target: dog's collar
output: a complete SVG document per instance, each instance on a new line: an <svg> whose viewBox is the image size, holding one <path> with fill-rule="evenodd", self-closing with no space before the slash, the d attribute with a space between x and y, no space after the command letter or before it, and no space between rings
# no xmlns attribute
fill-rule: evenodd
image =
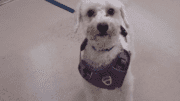
<svg viewBox="0 0 180 101"><path fill-rule="evenodd" d="M92 48L96 51L110 51L114 46L108 49L97 50L93 45Z"/></svg>

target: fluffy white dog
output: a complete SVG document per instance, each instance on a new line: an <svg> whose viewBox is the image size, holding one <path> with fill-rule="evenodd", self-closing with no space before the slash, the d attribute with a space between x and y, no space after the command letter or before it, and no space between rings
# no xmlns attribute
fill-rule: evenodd
<svg viewBox="0 0 180 101"><path fill-rule="evenodd" d="M125 11L124 6L121 1L117 0L82 0L78 6L77 13L78 17L77 18L76 33L78 29L85 34L85 39L81 46L80 57L79 71L83 79L85 87L85 92L87 101L133 101L133 84L134 78L131 72L130 64L132 59L133 52L132 37L131 39L132 34L130 30L130 27L126 19Z"/></svg>

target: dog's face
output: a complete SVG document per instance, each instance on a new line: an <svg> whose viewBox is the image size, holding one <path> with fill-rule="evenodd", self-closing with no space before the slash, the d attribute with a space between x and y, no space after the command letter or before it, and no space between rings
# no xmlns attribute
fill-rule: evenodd
<svg viewBox="0 0 180 101"><path fill-rule="evenodd" d="M124 11L123 6L123 4L118 0L83 0L80 4L78 9L77 30L79 26L83 27L81 31L83 31L83 32L88 39L90 44L96 48L98 50L107 49L112 47L116 45L116 44L120 45L119 44L118 40L120 40L123 48L127 48L127 41L128 33L125 31L127 30L129 26L126 20Z"/></svg>

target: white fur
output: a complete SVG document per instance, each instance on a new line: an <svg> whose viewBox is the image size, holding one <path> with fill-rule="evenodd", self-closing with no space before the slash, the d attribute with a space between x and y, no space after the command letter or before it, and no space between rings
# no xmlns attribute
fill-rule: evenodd
<svg viewBox="0 0 180 101"><path fill-rule="evenodd" d="M84 51L83 50L82 58L90 64L95 68L97 68L103 65L106 65L110 63L117 55L123 49L124 49L133 53L132 48L130 44L132 44L130 37L131 36L131 32L129 32L129 25L126 19L125 11L124 9L124 5L118 0L83 0L79 3L77 11L77 24L75 30L75 32L80 31L85 34L85 36L88 40L87 46L86 47ZM108 90L99 88L92 85L91 84L84 80L85 90L87 101L133 101L133 82L134 78L131 72L131 68L129 66L129 68L124 81L122 87L114 90ZM107 23L109 27L107 31L108 35L106 36L98 36L99 32L97 29L97 24L101 22L105 22ZM120 26L124 27L128 33L129 34L125 37L120 34L121 30L120 31ZM106 11L110 8L114 8L115 12L113 16L108 16ZM95 16L91 17L86 16L89 9L93 9L95 12ZM113 46L112 50L108 51L102 51L100 50L112 48ZM96 50L93 49L92 46L95 47Z"/></svg>

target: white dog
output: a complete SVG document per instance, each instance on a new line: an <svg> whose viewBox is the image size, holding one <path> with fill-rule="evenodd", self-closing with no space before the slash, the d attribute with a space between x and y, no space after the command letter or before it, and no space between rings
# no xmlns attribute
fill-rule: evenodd
<svg viewBox="0 0 180 101"><path fill-rule="evenodd" d="M81 32L85 34L85 39L81 46L79 70L84 82L87 101L133 101L133 84L134 78L131 72L130 64L132 59L133 47L131 38L132 34L130 31L130 27L127 21L124 9L124 5L118 0L82 0L79 5L77 11L77 16L78 14L77 20L76 33L79 28Z"/></svg>

